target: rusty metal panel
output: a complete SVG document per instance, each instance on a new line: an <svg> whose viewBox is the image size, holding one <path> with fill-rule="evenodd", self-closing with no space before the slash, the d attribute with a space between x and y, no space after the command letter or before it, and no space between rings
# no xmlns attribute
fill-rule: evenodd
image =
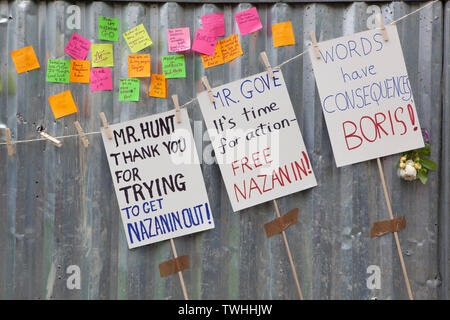
<svg viewBox="0 0 450 320"><path fill-rule="evenodd" d="M169 242L163 242L132 250L128 250L105 154L100 135L88 135L91 145L86 150L78 138L63 139L62 149L42 141L16 144L16 156L8 156L5 145L0 146L0 299L179 299L183 297L178 277L159 278L158 263L172 258ZM141 81L141 100L137 103L118 102L118 78L127 77L127 56L130 52L122 36L114 45L113 92L90 92L89 85L45 83L47 58L65 58L64 47L74 31L95 43L103 43L97 38L98 15L120 18L121 33L143 22L155 45L142 51L152 55L152 72L161 72L160 58L167 53L166 29L185 26L193 31L201 27L200 15L224 11L227 35L239 33L232 15L252 6L248 3L231 4L120 2L0 1L0 126L11 128L13 140L36 139L41 126L54 136L77 134L73 122L78 119L86 132L98 132L101 123L97 113L104 111L111 124L172 109L172 101L147 97L148 81ZM285 65L282 69L319 185L315 188L288 196L278 201L281 212L299 207L299 222L286 231L305 299L408 299L394 242L391 234L371 240L369 233L372 222L389 218L375 160L337 169L335 165L309 59L306 55ZM418 299L449 298L449 240L450 82L450 3L438 2L397 24L422 128L428 129L432 145L431 158L439 163L440 170L431 174L427 185L401 182L396 175L396 156L386 157L383 161L395 215L406 215L407 227L399 234L414 295ZM266 238L263 225L275 217L274 208L270 202L233 214L217 165L213 163L212 150L197 102L188 107L197 147L203 159L202 168L216 225L214 230L175 239L178 254L190 254L192 268L183 272L190 297L194 299L297 299L297 293L281 237ZM272 65L276 65L306 49L310 43L308 31L315 30L318 40L325 40L368 29L377 8L370 2L320 3L256 3L264 28L253 35L239 36L244 55L230 63L205 70L198 53L186 53L187 79L169 79L169 94L178 93L182 105L202 90L200 76L207 75L213 87L262 71L263 67L258 58L259 52L265 50ZM55 120L47 101L48 96L71 89L79 109L79 113ZM8 52L32 44L41 64L40 70L18 75ZM289 20L293 22L296 45L273 49L270 25ZM386 24L422 6L425 2L378 2ZM379 266L381 273L381 289L367 288L367 268L372 265ZM66 269L74 265L80 267L81 289L69 289L66 284L71 272ZM73 15L78 9L80 13L79 30Z"/></svg>

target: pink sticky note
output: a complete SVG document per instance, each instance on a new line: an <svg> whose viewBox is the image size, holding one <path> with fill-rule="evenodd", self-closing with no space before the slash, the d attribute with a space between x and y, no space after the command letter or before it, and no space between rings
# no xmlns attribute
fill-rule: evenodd
<svg viewBox="0 0 450 320"><path fill-rule="evenodd" d="M171 52L180 52L189 50L191 41L190 40L190 30L188 27L186 28L167 29L168 47L168 51Z"/></svg>
<svg viewBox="0 0 450 320"><path fill-rule="evenodd" d="M245 35L251 33L260 29L262 29L262 25L259 16L257 12L256 7L253 7L249 9L236 14L235 13L235 18L240 31L241 35Z"/></svg>
<svg viewBox="0 0 450 320"><path fill-rule="evenodd" d="M77 60L84 60L86 57L90 48L91 44L88 40L79 35L74 32L71 37L64 50L64 51L72 57Z"/></svg>
<svg viewBox="0 0 450 320"><path fill-rule="evenodd" d="M223 13L212 13L214 14L210 14L201 16L202 29L206 30L213 34L213 35L218 37L223 36L225 36L225 28L224 17Z"/></svg>
<svg viewBox="0 0 450 320"><path fill-rule="evenodd" d="M102 67L104 68L95 68L91 69L90 78L90 83L91 91L113 90L111 72L111 68L107 67Z"/></svg>
<svg viewBox="0 0 450 320"><path fill-rule="evenodd" d="M214 52L217 42L217 36L215 36L208 31L202 29L198 29L195 36L192 48L192 50L198 52L211 56L215 53Z"/></svg>

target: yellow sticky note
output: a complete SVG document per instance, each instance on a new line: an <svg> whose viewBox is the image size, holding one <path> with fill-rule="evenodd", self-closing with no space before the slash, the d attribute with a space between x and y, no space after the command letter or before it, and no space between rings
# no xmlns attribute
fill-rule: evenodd
<svg viewBox="0 0 450 320"><path fill-rule="evenodd" d="M14 51L11 51L11 55L18 74L29 71L35 69L40 68L40 66L37 58L33 48L32 46L28 46Z"/></svg>
<svg viewBox="0 0 450 320"><path fill-rule="evenodd" d="M274 47L278 47L282 46L291 45L295 44L295 41L294 34L292 26L292 22L288 21L290 22L284 22L272 25L272 31Z"/></svg>
<svg viewBox="0 0 450 320"><path fill-rule="evenodd" d="M128 78L149 77L150 77L151 73L151 59L150 54L136 54L132 55L128 55Z"/></svg>
<svg viewBox="0 0 450 320"><path fill-rule="evenodd" d="M77 108L71 94L70 89L59 94L52 96L51 95L48 99L53 112L56 119L58 119L67 115L77 112Z"/></svg>
<svg viewBox="0 0 450 320"><path fill-rule="evenodd" d="M224 63L230 62L239 56L243 54L243 52L237 34L235 34L231 36L219 41L220 45L222 49L222 52Z"/></svg>
<svg viewBox="0 0 450 320"><path fill-rule="evenodd" d="M88 60L71 60L70 65L70 82L81 83L90 83L90 61Z"/></svg>
<svg viewBox="0 0 450 320"><path fill-rule="evenodd" d="M149 36L143 24L141 24L137 26L124 33L123 34L123 38L124 37L132 53L135 53L142 50L147 47L152 45L152 41Z"/></svg>
<svg viewBox="0 0 450 320"><path fill-rule="evenodd" d="M213 56L209 56L204 54L201 54L201 58L205 69L215 66L220 65L224 63L224 61L222 53L222 48L220 42L218 42L215 48L215 50Z"/></svg>
<svg viewBox="0 0 450 320"><path fill-rule="evenodd" d="M161 98L167 98L167 84L165 76L162 74L152 74L151 79L151 83L149 92L149 96Z"/></svg>
<svg viewBox="0 0 450 320"><path fill-rule="evenodd" d="M91 48L92 60L92 66L93 68L100 67L110 67L114 66L113 51L113 44L92 44Z"/></svg>

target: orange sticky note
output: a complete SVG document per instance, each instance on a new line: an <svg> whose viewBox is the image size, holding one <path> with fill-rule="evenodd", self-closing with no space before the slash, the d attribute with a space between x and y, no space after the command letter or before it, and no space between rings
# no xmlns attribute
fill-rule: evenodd
<svg viewBox="0 0 450 320"><path fill-rule="evenodd" d="M90 61L88 60L71 60L70 67L70 82L81 83L90 83Z"/></svg>
<svg viewBox="0 0 450 320"><path fill-rule="evenodd" d="M56 119L58 119L67 115L77 112L77 108L71 94L70 90L68 90L53 96L50 96L48 99L53 112Z"/></svg>
<svg viewBox="0 0 450 320"><path fill-rule="evenodd" d="M14 51L11 51L11 55L18 74L32 70L40 68L38 60L32 46L28 46Z"/></svg>
<svg viewBox="0 0 450 320"><path fill-rule="evenodd" d="M272 29L273 41L274 47L278 47L282 46L291 45L295 44L295 40L292 26L292 22L288 21L290 22L284 22L272 25Z"/></svg>
<svg viewBox="0 0 450 320"><path fill-rule="evenodd" d="M213 56L209 56L204 54L201 54L201 58L205 69L215 66L223 64L224 62L221 45L219 40L216 46Z"/></svg>
<svg viewBox="0 0 450 320"><path fill-rule="evenodd" d="M243 52L237 34L235 34L231 36L219 41L220 45L222 49L222 52L224 63L230 62L239 56L243 54Z"/></svg>
<svg viewBox="0 0 450 320"><path fill-rule="evenodd" d="M146 77L150 77L151 73L151 59L150 54L136 54L132 55L128 55L128 78Z"/></svg>
<svg viewBox="0 0 450 320"><path fill-rule="evenodd" d="M163 98L167 98L167 84L165 76L162 74L152 74L151 77L151 82L150 87L149 96Z"/></svg>

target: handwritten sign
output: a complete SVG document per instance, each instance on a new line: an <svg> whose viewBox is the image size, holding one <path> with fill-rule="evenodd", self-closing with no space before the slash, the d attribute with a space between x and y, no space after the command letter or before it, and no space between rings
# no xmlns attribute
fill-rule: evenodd
<svg viewBox="0 0 450 320"><path fill-rule="evenodd" d="M222 40L220 40L220 45L222 49L222 55L225 63L229 62L233 60L239 56L243 54L243 52L240 44L239 39L237 34L235 34Z"/></svg>
<svg viewBox="0 0 450 320"><path fill-rule="evenodd" d="M85 60L86 57L89 51L91 45L90 41L89 41L81 36L74 32L71 37L64 50L65 52L73 58L77 60Z"/></svg>
<svg viewBox="0 0 450 320"><path fill-rule="evenodd" d="M274 70L274 79L265 72L223 85L212 89L216 102L211 104L207 91L198 94L198 100L212 143L233 210L237 211L302 190L313 187L317 185L312 166L308 156L281 70Z"/></svg>
<svg viewBox="0 0 450 320"><path fill-rule="evenodd" d="M109 141L103 127L101 130L106 153L114 185L129 249L214 228L214 223L208 199L186 108L181 110L182 123L177 123L174 110L109 126L113 135L113 139Z"/></svg>
<svg viewBox="0 0 450 320"><path fill-rule="evenodd" d="M95 68L91 69L90 80L90 85L91 91L113 90L111 72L111 68L105 68Z"/></svg>
<svg viewBox="0 0 450 320"><path fill-rule="evenodd" d="M168 49L169 52L181 52L189 50L190 48L191 43L190 38L190 30L188 27L186 28L167 29Z"/></svg>
<svg viewBox="0 0 450 320"><path fill-rule="evenodd" d="M282 46L293 45L295 44L295 41L294 34L292 26L292 22L288 21L290 22L284 22L272 25L272 31L273 41L274 47L278 47Z"/></svg>
<svg viewBox="0 0 450 320"><path fill-rule="evenodd" d="M185 61L184 55L170 55L168 56L163 56L162 59L162 66L163 74L164 74L166 78L185 78L186 76Z"/></svg>
<svg viewBox="0 0 450 320"><path fill-rule="evenodd" d="M11 56L15 66L18 74L20 74L32 70L40 68L38 60L32 46L28 46L11 52Z"/></svg>
<svg viewBox="0 0 450 320"><path fill-rule="evenodd" d="M69 83L70 75L70 61L54 59L48 59L47 66L46 78L46 82L67 83Z"/></svg>
<svg viewBox="0 0 450 320"><path fill-rule="evenodd" d="M235 14L235 19L239 28L241 35L245 35L256 31L262 29L262 25L257 11L256 7L251 8Z"/></svg>
<svg viewBox="0 0 450 320"><path fill-rule="evenodd" d="M213 35L217 37L225 36L225 26L224 17L223 13L215 13L211 14L203 15L201 17L202 28L208 31Z"/></svg>
<svg viewBox="0 0 450 320"><path fill-rule="evenodd" d="M150 54L137 54L133 55L128 55L128 78L145 77L150 77L151 73L151 59Z"/></svg>
<svg viewBox="0 0 450 320"><path fill-rule="evenodd" d="M119 38L119 19L115 18L111 18L102 16L99 16L98 23L98 37L100 40L104 40L108 41L117 42Z"/></svg>
<svg viewBox="0 0 450 320"><path fill-rule="evenodd" d="M222 51L221 43L222 42L218 41L213 56L209 56L201 53L201 57L203 65L205 69L215 66L223 64L224 62Z"/></svg>
<svg viewBox="0 0 450 320"><path fill-rule="evenodd" d="M137 26L124 33L123 36L133 54L144 49L152 45L153 44L143 24L141 24Z"/></svg>
<svg viewBox="0 0 450 320"><path fill-rule="evenodd" d="M77 112L77 108L74 101L70 91L70 89L59 94L55 95L49 97L48 100L53 112L56 119L58 119L67 115L72 114Z"/></svg>
<svg viewBox="0 0 450 320"><path fill-rule="evenodd" d="M386 26L390 41L385 42L381 30L371 30L319 43L320 59L316 58L313 50L309 52L325 118L336 164L339 167L409 150L423 147L424 143L400 43L396 26Z"/></svg>
<svg viewBox="0 0 450 320"><path fill-rule="evenodd" d="M79 83L90 83L90 61L88 60L71 60L70 63L70 82Z"/></svg>
<svg viewBox="0 0 450 320"><path fill-rule="evenodd" d="M139 83L140 83L139 79L125 78L121 79L119 79L119 101L139 101Z"/></svg>
<svg viewBox="0 0 450 320"><path fill-rule="evenodd" d="M161 98L167 98L167 82L165 76L160 74L152 74L151 79L150 89L149 92L149 96Z"/></svg>
<svg viewBox="0 0 450 320"><path fill-rule="evenodd" d="M113 44L93 44L92 47L91 51L92 59L92 66L93 68L100 67L110 67L114 66L113 49Z"/></svg>
<svg viewBox="0 0 450 320"><path fill-rule="evenodd" d="M214 52L217 42L217 37L210 33L209 31L201 29L198 29L195 36L192 48L192 50L197 52L211 56L215 53Z"/></svg>

